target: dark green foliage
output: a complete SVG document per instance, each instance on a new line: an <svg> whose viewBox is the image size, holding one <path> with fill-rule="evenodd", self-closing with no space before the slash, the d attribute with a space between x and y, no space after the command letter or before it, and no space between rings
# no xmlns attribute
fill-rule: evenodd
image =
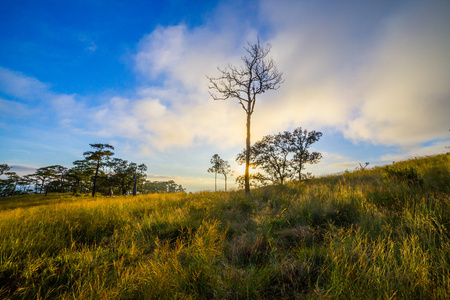
<svg viewBox="0 0 450 300"><path fill-rule="evenodd" d="M176 193L183 192L186 190L180 185L176 184L173 180L168 180L170 181L145 181L142 186L141 189L143 193Z"/></svg>

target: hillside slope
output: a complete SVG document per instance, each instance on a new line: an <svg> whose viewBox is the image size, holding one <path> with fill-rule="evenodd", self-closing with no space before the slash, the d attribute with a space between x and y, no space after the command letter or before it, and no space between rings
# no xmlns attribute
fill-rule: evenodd
<svg viewBox="0 0 450 300"><path fill-rule="evenodd" d="M336 298L405 299L450 299L450 160L447 154L402 161L388 166L320 178L298 184L254 190L248 199L242 192L144 195L133 197L74 197L67 195L31 196L0 199L0 298L5 299L151 299L155 298L208 299Z"/></svg>

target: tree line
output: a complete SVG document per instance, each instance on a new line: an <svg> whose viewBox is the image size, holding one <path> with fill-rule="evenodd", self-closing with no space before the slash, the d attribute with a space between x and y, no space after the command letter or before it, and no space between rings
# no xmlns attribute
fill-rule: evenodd
<svg viewBox="0 0 450 300"><path fill-rule="evenodd" d="M143 164L139 164L118 158L112 158L114 147L108 144L90 144L91 150L87 151L83 153L84 159L73 161L73 167L69 168L59 165L54 165L43 167L38 169L32 174L20 176L16 173L11 171L11 167L6 164L0 164L0 176L6 177L6 179L0 179L0 196L9 196L17 194L34 193L42 193L46 195L50 192L71 193L75 194L84 193L89 193L94 196L98 193L106 195L111 195L115 194L124 195L131 193L135 195L138 193L148 193L181 192L185 190L182 186L177 184L173 181L150 181L146 180L147 165Z"/></svg>

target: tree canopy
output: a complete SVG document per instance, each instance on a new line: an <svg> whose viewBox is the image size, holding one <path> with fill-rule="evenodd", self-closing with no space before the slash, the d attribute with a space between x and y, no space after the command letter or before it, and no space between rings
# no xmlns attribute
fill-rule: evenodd
<svg viewBox="0 0 450 300"><path fill-rule="evenodd" d="M305 164L313 164L319 162L322 156L320 152L310 152L309 148L312 144L320 139L323 133L314 131L309 132L299 127L292 132L286 131L277 134L264 136L261 140L252 145L250 161L252 166L261 171L253 173L250 179L263 185L269 183L276 184L284 184L286 181L293 180L297 173L299 182L304 176L301 171L305 168ZM245 162L245 148L237 156L236 161L241 164ZM242 183L242 177L237 177L237 182Z"/></svg>

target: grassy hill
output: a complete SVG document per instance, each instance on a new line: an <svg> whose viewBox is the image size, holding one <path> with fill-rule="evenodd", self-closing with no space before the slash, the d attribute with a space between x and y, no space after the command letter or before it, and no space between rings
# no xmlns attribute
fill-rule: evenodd
<svg viewBox="0 0 450 300"><path fill-rule="evenodd" d="M163 298L190 299L355 298L378 299L450 299L450 159L448 154L403 161L389 166L325 177L287 186L261 188L253 191L249 199L240 192L223 193L161 194L120 197L76 197L69 195L30 195L0 199L0 299L144 299Z"/></svg>

